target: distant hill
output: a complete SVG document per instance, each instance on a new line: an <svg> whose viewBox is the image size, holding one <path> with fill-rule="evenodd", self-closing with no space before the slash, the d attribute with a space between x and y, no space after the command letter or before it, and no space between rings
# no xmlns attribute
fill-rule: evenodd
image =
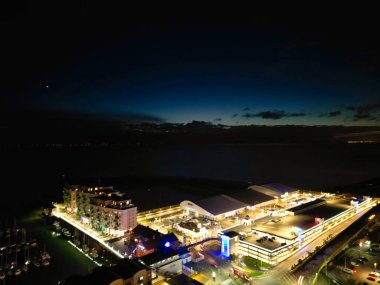
<svg viewBox="0 0 380 285"><path fill-rule="evenodd" d="M346 143L350 141L363 141L380 142L380 127L315 126L284 125L274 126L251 125L247 126L229 126L200 121L196 121L186 124L156 123L135 123L136 116L130 121L112 120L94 116L75 114L68 114L53 112L35 112L31 111L14 113L8 112L0 112L0 130L2 138L0 146L7 147L87 147L117 145L156 145L201 144L252 144L301 143Z"/></svg>

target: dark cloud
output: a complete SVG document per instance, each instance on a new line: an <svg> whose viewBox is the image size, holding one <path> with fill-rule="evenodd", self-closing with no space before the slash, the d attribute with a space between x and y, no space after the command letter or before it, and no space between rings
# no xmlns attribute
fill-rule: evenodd
<svg viewBox="0 0 380 285"><path fill-rule="evenodd" d="M242 115L242 117L248 119L248 118L259 117L263 119L269 119L276 120L280 119L284 117L298 117L307 116L307 114L302 112L290 113L287 112L282 110L272 110L270 111L265 111L257 113L246 113Z"/></svg>
<svg viewBox="0 0 380 285"><path fill-rule="evenodd" d="M212 121L222 121L222 118L216 118Z"/></svg>
<svg viewBox="0 0 380 285"><path fill-rule="evenodd" d="M251 109L248 107L246 107L242 110L245 111L249 111Z"/></svg>
<svg viewBox="0 0 380 285"><path fill-rule="evenodd" d="M306 116L306 114L302 112L298 112L300 113L292 113L288 116L293 117L297 117Z"/></svg>
<svg viewBox="0 0 380 285"><path fill-rule="evenodd" d="M274 111L266 111L256 114L260 117L264 119L270 119L277 120L287 116L286 112L284 111L276 110L272 110Z"/></svg>
<svg viewBox="0 0 380 285"><path fill-rule="evenodd" d="M349 105L344 108L350 111L355 111L356 108L353 106L351 105Z"/></svg>
<svg viewBox="0 0 380 285"><path fill-rule="evenodd" d="M356 113L355 115L354 113L353 119L356 120L368 119L371 120L373 119L372 115L368 113Z"/></svg>
<svg viewBox="0 0 380 285"><path fill-rule="evenodd" d="M314 114L318 115L316 116L321 118L326 117L337 117L342 115L342 111L338 110L334 110L336 111L324 112L318 112ZM343 106L345 107L341 107L345 109L347 107Z"/></svg>
<svg viewBox="0 0 380 285"><path fill-rule="evenodd" d="M261 117L263 119L270 119L277 120L287 116L287 114L285 111L279 110L274 110L270 111L266 111L257 113L246 113L242 115L242 117L247 118L257 117Z"/></svg>
<svg viewBox="0 0 380 285"><path fill-rule="evenodd" d="M341 111L331 111L329 114L330 117L336 117L341 115Z"/></svg>
<svg viewBox="0 0 380 285"><path fill-rule="evenodd" d="M231 116L234 118L235 118L240 114L236 113Z"/></svg>
<svg viewBox="0 0 380 285"><path fill-rule="evenodd" d="M365 113L369 113L371 112L380 110L380 101L372 104L369 104L361 106L360 106L356 109L358 112Z"/></svg>
<svg viewBox="0 0 380 285"><path fill-rule="evenodd" d="M248 119L249 118L256 117L256 115L254 114L246 113L242 115L242 117Z"/></svg>
<svg viewBox="0 0 380 285"><path fill-rule="evenodd" d="M356 112L353 116L353 120L364 120L362 119L371 120L377 120L378 116L375 116L377 115L373 113L377 113L380 109L380 101L373 103L359 106L354 109Z"/></svg>

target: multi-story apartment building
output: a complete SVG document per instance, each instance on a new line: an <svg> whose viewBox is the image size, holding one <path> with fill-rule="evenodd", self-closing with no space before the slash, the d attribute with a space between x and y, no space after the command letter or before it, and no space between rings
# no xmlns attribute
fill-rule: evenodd
<svg viewBox="0 0 380 285"><path fill-rule="evenodd" d="M125 194L114 189L113 186L100 186L92 187L80 185L72 185L66 184L64 188L64 205L67 212L73 215L84 224L87 224L94 229L113 235L122 235L126 230L131 230L137 226L137 207L133 205L131 199L127 198Z"/></svg>

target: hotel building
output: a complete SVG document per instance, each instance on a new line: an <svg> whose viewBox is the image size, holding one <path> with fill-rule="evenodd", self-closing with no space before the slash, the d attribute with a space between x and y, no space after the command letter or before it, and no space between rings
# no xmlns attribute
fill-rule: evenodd
<svg viewBox="0 0 380 285"><path fill-rule="evenodd" d="M93 187L77 185L72 185L66 184L64 188L64 206L68 214L75 214L75 217L83 223L89 225L94 229L99 231L118 236L123 235L125 231L131 230L137 226L137 207L133 205L131 199L127 198L125 194L113 189L113 186L101 186Z"/></svg>

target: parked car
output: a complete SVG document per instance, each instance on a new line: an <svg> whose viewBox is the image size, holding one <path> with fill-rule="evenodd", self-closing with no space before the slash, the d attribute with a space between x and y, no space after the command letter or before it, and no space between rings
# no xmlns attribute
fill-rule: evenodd
<svg viewBox="0 0 380 285"><path fill-rule="evenodd" d="M351 261L351 265L355 266L359 266L359 264L355 261Z"/></svg>
<svg viewBox="0 0 380 285"><path fill-rule="evenodd" d="M347 268L343 268L343 272L353 275L352 274L355 272L351 269Z"/></svg>

